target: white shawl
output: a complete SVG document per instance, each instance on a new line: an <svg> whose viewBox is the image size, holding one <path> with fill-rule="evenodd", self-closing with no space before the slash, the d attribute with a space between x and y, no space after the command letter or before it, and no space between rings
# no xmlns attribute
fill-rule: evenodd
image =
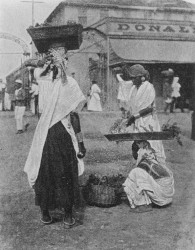
<svg viewBox="0 0 195 250"><path fill-rule="evenodd" d="M76 81L71 77L67 77L68 82L65 86L61 83L61 79L57 79L54 83L53 90L51 94L48 98L47 106L45 108L37 125L32 143L27 159L24 170L27 174L29 183L31 187L35 184L38 175L41 162L43 149L45 143L49 128L61 120L65 117L79 105L79 103L85 100L85 98Z"/></svg>
<svg viewBox="0 0 195 250"><path fill-rule="evenodd" d="M141 86L137 89L137 88L134 84L130 91L129 96L129 104L131 113L134 114L138 113L141 110L148 107L149 106L154 102L155 98L155 91L153 86L150 82L147 81L143 82Z"/></svg>

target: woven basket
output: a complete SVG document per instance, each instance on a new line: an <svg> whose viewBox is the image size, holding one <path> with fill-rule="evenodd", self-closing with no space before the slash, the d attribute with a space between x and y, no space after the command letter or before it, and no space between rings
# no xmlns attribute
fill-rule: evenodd
<svg viewBox="0 0 195 250"><path fill-rule="evenodd" d="M86 188L87 190L86 201L88 205L96 206L101 207L110 207L118 205L120 202L120 197L117 193L115 188L106 185L98 184L100 185L89 184ZM86 190L85 191L86 193Z"/></svg>
<svg viewBox="0 0 195 250"><path fill-rule="evenodd" d="M47 26L33 27L28 28L27 31L31 37L39 53L43 53L47 52L48 49L55 47L66 47L67 50L74 50L79 49L79 47L82 42L82 32L83 28L82 25L78 24L73 24L75 25L70 24L72 25L51 26Z"/></svg>

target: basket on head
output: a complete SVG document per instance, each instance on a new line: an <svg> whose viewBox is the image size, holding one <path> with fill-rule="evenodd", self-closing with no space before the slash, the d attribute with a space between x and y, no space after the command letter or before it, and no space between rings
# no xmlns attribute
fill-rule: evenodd
<svg viewBox="0 0 195 250"><path fill-rule="evenodd" d="M46 53L50 48L59 47L66 47L67 50L74 50L79 49L79 47L82 42L82 32L83 28L81 24L68 24L70 25L52 26L48 26L28 27L27 31L31 37L39 53Z"/></svg>
<svg viewBox="0 0 195 250"><path fill-rule="evenodd" d="M174 71L171 69L167 70L161 71L162 76L165 77L173 77L174 75Z"/></svg>

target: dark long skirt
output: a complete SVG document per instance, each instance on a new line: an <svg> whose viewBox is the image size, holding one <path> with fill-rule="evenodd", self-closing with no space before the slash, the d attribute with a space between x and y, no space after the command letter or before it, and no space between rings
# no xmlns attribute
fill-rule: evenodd
<svg viewBox="0 0 195 250"><path fill-rule="evenodd" d="M41 164L39 172L38 177L35 184L35 204L39 206L44 210L47 209L64 208L69 211L74 204L78 206L80 201L79 197L78 174L78 164L75 151L73 145L71 138L69 134L61 122L59 122L53 126L49 129L45 144L43 150Z"/></svg>

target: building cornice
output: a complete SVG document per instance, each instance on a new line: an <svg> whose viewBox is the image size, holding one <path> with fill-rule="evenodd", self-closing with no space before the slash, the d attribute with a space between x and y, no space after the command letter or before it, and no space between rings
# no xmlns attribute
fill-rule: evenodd
<svg viewBox="0 0 195 250"><path fill-rule="evenodd" d="M195 8L190 8L172 7L163 7L165 6L159 7L141 6L134 6L124 5L106 4L86 3L85 3L63 2L62 4L65 6L79 7L90 8L88 7L94 8L119 9L124 10L122 9L135 10L147 10L151 11L170 12L185 12L189 13L190 12L195 13Z"/></svg>
<svg viewBox="0 0 195 250"><path fill-rule="evenodd" d="M97 8L107 10L111 9L120 10L126 10L131 11L129 10L140 11L148 11L156 13L159 12L169 12L173 13L186 14L186 13L190 14L194 14L195 12L195 8L191 8L171 7L158 7L138 6L119 5L109 4L103 4L89 3L85 3L67 2L61 2L48 17L45 21L45 22L49 22L51 21L53 17L55 17L60 10L64 7L69 7L88 8Z"/></svg>
<svg viewBox="0 0 195 250"><path fill-rule="evenodd" d="M150 19L136 18L132 18L114 17L106 17L100 20L88 27L97 29L99 26L112 22L128 22L135 23L144 22L150 24L165 24L169 25L169 24L186 25L195 25L195 21L190 21L168 20L160 20L162 19L156 20L152 18Z"/></svg>

